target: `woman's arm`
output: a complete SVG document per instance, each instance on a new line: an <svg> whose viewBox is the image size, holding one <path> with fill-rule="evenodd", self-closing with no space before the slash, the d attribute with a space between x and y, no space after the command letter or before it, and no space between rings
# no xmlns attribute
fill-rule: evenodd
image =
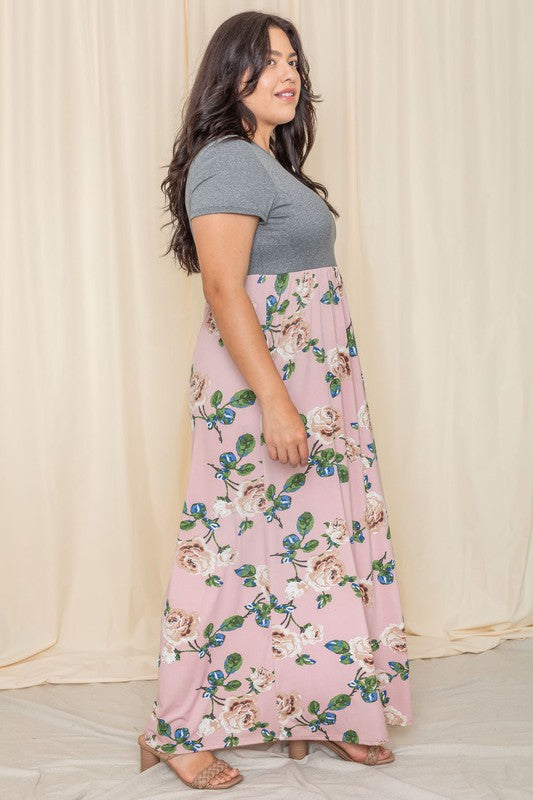
<svg viewBox="0 0 533 800"><path fill-rule="evenodd" d="M202 215L192 219L191 224L200 266L204 295L212 311L223 341L234 362L257 397L263 413L263 433L270 457L295 466L299 463L303 466L307 463L308 455L307 437L304 425L273 362L260 323L243 284L247 274L258 217L246 214L216 213Z"/></svg>

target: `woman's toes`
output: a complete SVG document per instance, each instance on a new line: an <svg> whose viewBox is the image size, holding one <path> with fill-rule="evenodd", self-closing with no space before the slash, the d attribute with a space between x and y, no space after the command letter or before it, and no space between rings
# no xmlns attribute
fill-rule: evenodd
<svg viewBox="0 0 533 800"><path fill-rule="evenodd" d="M225 769L213 777L210 783L217 784L224 783L230 780L236 776L240 772L235 768L226 767Z"/></svg>
<svg viewBox="0 0 533 800"><path fill-rule="evenodd" d="M229 772L229 777L232 778L237 777L240 773L238 769L236 768L232 768Z"/></svg>
<svg viewBox="0 0 533 800"><path fill-rule="evenodd" d="M225 772L221 773L222 779L221 783L222 782L226 782L236 777L237 773L232 771L230 772L223 771Z"/></svg>

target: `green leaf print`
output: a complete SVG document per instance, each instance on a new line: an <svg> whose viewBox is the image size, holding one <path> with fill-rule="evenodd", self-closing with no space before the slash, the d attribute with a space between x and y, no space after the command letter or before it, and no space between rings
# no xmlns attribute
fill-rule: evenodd
<svg viewBox="0 0 533 800"><path fill-rule="evenodd" d="M235 408L244 408L248 406L253 405L256 399L255 393L250 389L243 389L235 393L229 400L229 404Z"/></svg>
<svg viewBox="0 0 533 800"><path fill-rule="evenodd" d="M347 467L344 465L339 464L338 463L337 468L339 479L342 483L346 483L349 479L349 475Z"/></svg>
<svg viewBox="0 0 533 800"><path fill-rule="evenodd" d="M310 665L316 664L316 660L311 658L309 654L301 654L295 659L295 663L299 666Z"/></svg>
<svg viewBox="0 0 533 800"><path fill-rule="evenodd" d="M335 295L333 291L327 291L320 300L325 303L330 304L334 303L334 301Z"/></svg>
<svg viewBox="0 0 533 800"><path fill-rule="evenodd" d="M240 567L235 569L235 572L241 577L248 578L256 576L256 567L252 564L244 564Z"/></svg>
<svg viewBox="0 0 533 800"><path fill-rule="evenodd" d="M325 647L334 653L339 654L349 653L350 648L348 642L344 640L331 640L325 644Z"/></svg>
<svg viewBox="0 0 533 800"><path fill-rule="evenodd" d="M236 451L239 456L245 456L252 452L255 446L255 437L249 433L245 433L238 437L236 444Z"/></svg>
<svg viewBox="0 0 533 800"><path fill-rule="evenodd" d="M307 437L309 438L310 435L307 429L307 418L305 414L303 413L299 413L299 415L306 429Z"/></svg>
<svg viewBox="0 0 533 800"><path fill-rule="evenodd" d="M305 552L309 552L315 549L319 545L319 541L315 539L307 541L302 548Z"/></svg>
<svg viewBox="0 0 533 800"><path fill-rule="evenodd" d="M227 675L229 675L238 670L242 665L243 658L239 653L235 652L227 656L224 662L224 669Z"/></svg>
<svg viewBox="0 0 533 800"><path fill-rule="evenodd" d="M220 390L216 390L211 396L210 401L212 407L217 408L220 404L222 400L222 393Z"/></svg>
<svg viewBox="0 0 533 800"><path fill-rule="evenodd" d="M328 704L328 708L335 711L340 710L346 707L351 704L351 697L346 694L339 694L330 699Z"/></svg>
<svg viewBox="0 0 533 800"><path fill-rule="evenodd" d="M392 662L388 662L390 667L393 669L402 680L407 680L409 676L409 666L407 661L405 665L399 662L390 661ZM395 675L391 677L396 677Z"/></svg>
<svg viewBox="0 0 533 800"><path fill-rule="evenodd" d="M244 576L246 571L246 567L251 565L244 565L244 570L242 573L240 568L237 568L234 570L237 575L244 577L243 583L244 586L248 588L256 588L257 584L255 569L256 568L252 567L253 571L254 572L245 577Z"/></svg>
<svg viewBox="0 0 533 800"><path fill-rule="evenodd" d="M377 675L370 675L366 676L360 680L360 686L365 692L369 694L373 692L377 689L378 685Z"/></svg>
<svg viewBox="0 0 533 800"><path fill-rule="evenodd" d="M240 615L233 615L233 616L226 618L222 623L220 627L220 631L230 631L242 627L244 622L244 618Z"/></svg>
<svg viewBox="0 0 533 800"><path fill-rule="evenodd" d="M350 355L354 356L357 355L357 349L352 320L349 325L346 329L347 346L350 351Z"/></svg>
<svg viewBox="0 0 533 800"><path fill-rule="evenodd" d="M314 700L309 703L308 708L309 713L313 714L314 715L318 714L320 707L318 701Z"/></svg>
<svg viewBox="0 0 533 800"><path fill-rule="evenodd" d="M175 752L176 748L177 748L177 744L165 743L167 744L162 745L160 749L164 752L166 753L170 753Z"/></svg>
<svg viewBox="0 0 533 800"><path fill-rule="evenodd" d="M275 280L275 290L278 295L281 295L288 285L289 277L289 273L285 272L287 273L282 273L278 274Z"/></svg>
<svg viewBox="0 0 533 800"><path fill-rule="evenodd" d="M283 366L283 380L287 381L291 376L294 373L296 366L294 361L290 360L288 363Z"/></svg>
<svg viewBox="0 0 533 800"><path fill-rule="evenodd" d="M247 530L253 527L253 521L244 519L239 525L239 534L237 535L242 535Z"/></svg>
<svg viewBox="0 0 533 800"><path fill-rule="evenodd" d="M339 282L336 287L332 280L328 280L329 291L325 292L321 298L320 302L327 304L333 304L338 305L340 298L337 292L337 288L339 288L341 284Z"/></svg>
<svg viewBox="0 0 533 800"><path fill-rule="evenodd" d="M252 463L248 462L241 466L235 469L235 470L238 474L242 476L247 475L254 471L256 466Z"/></svg>
<svg viewBox="0 0 533 800"><path fill-rule="evenodd" d="M158 719L157 730L158 734L164 736L171 736L172 733L170 724L163 719Z"/></svg>
<svg viewBox="0 0 533 800"><path fill-rule="evenodd" d="M348 743L358 743L359 739L358 735L355 730L350 729L345 732L343 736L342 741L344 741Z"/></svg>
<svg viewBox="0 0 533 800"><path fill-rule="evenodd" d="M240 688L242 684L241 681L237 680L232 680L225 684L224 683L224 688L228 691L234 691L239 688Z"/></svg>
<svg viewBox="0 0 533 800"><path fill-rule="evenodd" d="M334 376L329 371L326 375L326 380L329 384L330 393L331 397L336 397L339 393L341 389L341 384L339 378Z"/></svg>
<svg viewBox="0 0 533 800"><path fill-rule="evenodd" d="M339 659L340 663L344 664L345 665L353 664L354 660L349 653L348 653L341 655Z"/></svg>
<svg viewBox="0 0 533 800"><path fill-rule="evenodd" d="M283 487L282 491L291 492L297 491L299 489L305 484L306 478L305 473L295 473L286 481Z"/></svg>
<svg viewBox="0 0 533 800"><path fill-rule="evenodd" d="M332 594L323 592L317 596L317 606L319 609L323 608L326 604L332 601Z"/></svg>
<svg viewBox="0 0 533 800"><path fill-rule="evenodd" d="M309 512L304 512L298 517L297 524L297 529L300 534L304 537L312 528L314 523L314 519L313 515Z"/></svg>
<svg viewBox="0 0 533 800"><path fill-rule="evenodd" d="M191 420L194 428L196 424L196 419L201 419L205 421L209 430L215 429L221 443L222 441L222 433L218 425L227 426L233 424L236 416L235 412L230 406L234 408L244 408L254 404L256 400L256 394L249 388L245 388L234 393L227 403L221 405L223 397L221 390L215 391L211 396L210 400L211 404L215 409L214 413L206 414L204 406L202 406L200 414L191 413Z"/></svg>

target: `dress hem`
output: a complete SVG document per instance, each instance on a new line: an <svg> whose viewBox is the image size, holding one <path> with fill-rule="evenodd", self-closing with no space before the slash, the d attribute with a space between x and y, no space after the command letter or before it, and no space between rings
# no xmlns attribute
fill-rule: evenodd
<svg viewBox="0 0 533 800"><path fill-rule="evenodd" d="M222 750L227 751L236 750L241 747L256 745L261 744L268 745L276 743L288 743L292 741L306 741L310 743L339 742L343 741L332 738L325 739L325 737L311 736L308 734L304 736L295 736L279 738L277 737L267 741L262 737L253 736L244 740L242 736L239 737L239 744L231 747L225 747L222 743L217 746L207 746L200 748L199 753L208 750ZM355 744L368 745L385 745L390 742L390 738L379 738L371 741L359 741ZM178 746L172 755L177 755L191 753L191 749ZM404 728L413 724L410 721L402 725L387 726L387 727ZM149 738L155 734L148 733Z"/></svg>

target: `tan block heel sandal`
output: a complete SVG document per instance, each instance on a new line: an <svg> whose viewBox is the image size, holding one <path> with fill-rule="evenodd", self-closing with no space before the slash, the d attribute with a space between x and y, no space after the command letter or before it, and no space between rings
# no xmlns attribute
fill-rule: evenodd
<svg viewBox="0 0 533 800"><path fill-rule="evenodd" d="M213 785L209 785L210 779L226 768L232 766L222 759L215 758L214 762L210 764L198 773L193 780L189 782L182 778L172 766L170 762L175 753L165 753L149 746L141 733L138 739L140 750L140 768L141 772L155 765L161 761L166 762L181 780L186 785L190 788L203 789L224 789L229 788L242 781L245 776L239 775L224 782Z"/></svg>
<svg viewBox="0 0 533 800"><path fill-rule="evenodd" d="M395 758L391 751L390 756L385 759L379 759L380 751L383 749L381 745L366 745L367 749L367 753L363 761L352 758L343 747L335 742L321 741L320 743L329 747L344 759L356 763L362 763L366 765L377 766L384 764L393 762ZM289 741L289 757L297 759L303 759L308 753L308 741L302 740Z"/></svg>

